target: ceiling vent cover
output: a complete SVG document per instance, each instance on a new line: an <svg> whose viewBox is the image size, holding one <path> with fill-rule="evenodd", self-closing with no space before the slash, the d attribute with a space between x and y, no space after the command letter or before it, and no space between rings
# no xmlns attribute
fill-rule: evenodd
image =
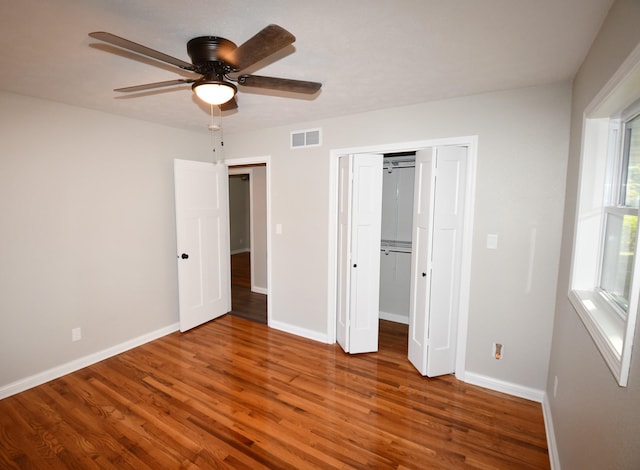
<svg viewBox="0 0 640 470"><path fill-rule="evenodd" d="M295 131L291 132L291 149L297 148L316 147L321 145L321 128L311 129L307 130Z"/></svg>

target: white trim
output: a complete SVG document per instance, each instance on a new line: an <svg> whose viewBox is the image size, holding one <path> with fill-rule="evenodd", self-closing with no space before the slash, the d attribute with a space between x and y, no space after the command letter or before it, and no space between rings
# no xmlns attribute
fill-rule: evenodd
<svg viewBox="0 0 640 470"><path fill-rule="evenodd" d="M252 251L248 248L242 248L244 249L235 250L230 252L231 256L232 255L243 253L250 252Z"/></svg>
<svg viewBox="0 0 640 470"><path fill-rule="evenodd" d="M8 384L4 386L0 387L0 400L10 396L24 391L96 363L106 359L112 357L149 342L175 332L179 330L179 323L175 323L166 327L144 334L140 336L102 350L57 366L50 369Z"/></svg>
<svg viewBox="0 0 640 470"><path fill-rule="evenodd" d="M639 281L640 277L640 262L636 261L633 267L632 285L627 320L619 325L617 314L609 307L598 301L595 290L599 283L602 223L606 206L612 203L605 190L611 184L606 179L611 163L602 166L602 161L619 142L621 135L613 142L610 123L617 120L640 97L640 45L638 45L592 100L583 113L578 187L572 252L570 282L568 297L571 304L586 328L619 386L627 386L640 297Z"/></svg>
<svg viewBox="0 0 640 470"><path fill-rule="evenodd" d="M251 252L255 246L255 239L254 230L255 226L254 213L254 177L252 168L228 168L228 175L248 175L249 179L249 223L250 227L249 242L249 249L242 250L238 250L238 252ZM254 256L250 256L250 285L255 286L255 261ZM234 251L232 254L236 254Z"/></svg>
<svg viewBox="0 0 640 470"><path fill-rule="evenodd" d="M238 166L249 165L264 164L262 163L269 165L271 156L257 156L255 157L244 157L240 158L224 159L223 162L225 164L229 167L230 166Z"/></svg>
<svg viewBox="0 0 640 470"><path fill-rule="evenodd" d="M548 393L544 393L542 404L543 417L544 421L547 440L547 444L551 468L551 470L561 470L561 468L555 434L555 433Z"/></svg>
<svg viewBox="0 0 640 470"><path fill-rule="evenodd" d="M569 300L588 331L614 376L620 386L625 386L628 378L628 369L624 370L621 358L623 350L624 338L624 332L626 323L610 306L606 304L594 290L571 290L569 294ZM611 339L615 337L620 344L614 344ZM633 315L632 310L628 314Z"/></svg>
<svg viewBox="0 0 640 470"><path fill-rule="evenodd" d="M332 341L329 340L328 336L315 331L304 328L286 323L272 320L269 325L269 327L291 334L315 341L316 341L328 344L335 343L335 339Z"/></svg>
<svg viewBox="0 0 640 470"><path fill-rule="evenodd" d="M268 291L267 289L263 287L260 287L253 285L252 284L251 289L252 292L261 294L268 295Z"/></svg>
<svg viewBox="0 0 640 470"><path fill-rule="evenodd" d="M537 402L542 404L545 393L544 390L536 389L504 381L480 374L467 371L464 382L503 393Z"/></svg>
<svg viewBox="0 0 640 470"><path fill-rule="evenodd" d="M253 170L249 168L248 172L249 178L249 205L250 231L249 242L250 250L254 250L255 246L255 233L254 202L255 193L254 184L254 177ZM250 256L250 285L253 286L255 285L255 258L252 253ZM266 226L265 228L265 235L266 233Z"/></svg>
<svg viewBox="0 0 640 470"><path fill-rule="evenodd" d="M473 237L477 162L478 144L478 136L465 137L468 146L467 165L467 182L466 182L464 223L462 249L460 288L460 296L456 360L456 377L464 382L466 374L466 355L468 332L468 321L470 298L471 274L471 268Z"/></svg>
<svg viewBox="0 0 640 470"><path fill-rule="evenodd" d="M467 189L465 197L465 217L464 224L460 295L460 302L456 357L456 378L465 381L466 355L471 272L471 255L473 236L473 226L475 203L475 190L477 159L478 135L449 138L404 142L352 148L330 150L330 164L328 231L328 288L327 321L326 330L329 343L336 343L336 296L337 268L336 264L337 248L337 200L338 158L342 155L361 153L386 153L418 150L424 148L451 145L462 145L468 147L467 162Z"/></svg>
<svg viewBox="0 0 640 470"><path fill-rule="evenodd" d="M379 311L379 319L385 320L389 321L409 325L409 319L408 315L403 315L395 313Z"/></svg>
<svg viewBox="0 0 640 470"><path fill-rule="evenodd" d="M246 165L265 164L266 174L266 225L267 247L267 287L265 291L260 293L267 295L267 325L272 327L272 297L269 293L271 292L272 285L271 240L271 158L268 154L267 156L262 156L226 159L223 161L228 166L237 166ZM253 232L251 235L253 244ZM253 226L253 219L250 224ZM252 279L252 289L253 287L253 277Z"/></svg>

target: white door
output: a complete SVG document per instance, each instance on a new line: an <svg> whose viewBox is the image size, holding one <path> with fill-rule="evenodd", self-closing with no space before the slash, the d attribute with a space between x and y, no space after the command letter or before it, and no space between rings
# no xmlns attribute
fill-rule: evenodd
<svg viewBox="0 0 640 470"><path fill-rule="evenodd" d="M373 352L378 350L378 336L380 259L379 254L381 239L382 171L383 155L371 154L358 154L340 158L340 204L339 239L338 310L337 333L338 342L346 352L355 353Z"/></svg>
<svg viewBox="0 0 640 470"><path fill-rule="evenodd" d="M349 321L351 258L351 188L351 157L346 155L339 158L339 176L338 183L339 187L338 204L338 240L337 247L338 251L337 296L337 314L336 339L345 352L349 352L350 348L348 331Z"/></svg>
<svg viewBox="0 0 640 470"><path fill-rule="evenodd" d="M433 376L453 373L455 369L457 328L458 318L465 201L467 146L442 146L434 149L418 152L416 158L416 191L414 223L414 251L412 263L412 274L409 349L409 359L422 375Z"/></svg>
<svg viewBox="0 0 640 470"><path fill-rule="evenodd" d="M435 162L434 149L421 150L416 153L415 168L414 199L414 211L413 220L411 273L408 352L408 358L423 376L426 373L428 330L428 317L431 276L431 262L432 234L431 227L435 186L433 183Z"/></svg>
<svg viewBox="0 0 640 470"><path fill-rule="evenodd" d="M180 160L174 160L178 272L180 331L185 331L222 315L230 311L230 255L229 250L228 181L227 167L223 164Z"/></svg>

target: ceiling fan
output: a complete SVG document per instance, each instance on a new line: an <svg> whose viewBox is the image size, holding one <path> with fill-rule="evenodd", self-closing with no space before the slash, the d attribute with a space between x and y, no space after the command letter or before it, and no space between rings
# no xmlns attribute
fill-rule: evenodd
<svg viewBox="0 0 640 470"><path fill-rule="evenodd" d="M237 88L232 81L242 86L313 95L320 89L323 84L316 82L245 74L241 72L294 42L295 36L278 25L272 24L267 26L245 42L239 46L227 39L214 36L203 36L194 38L188 41L187 50L191 63L182 60L107 32L89 32L90 37L201 75L199 78L183 78L115 89L118 92L138 92L157 88L188 84L192 84L192 89L199 98L212 105L220 105L222 110L237 109L236 93Z"/></svg>

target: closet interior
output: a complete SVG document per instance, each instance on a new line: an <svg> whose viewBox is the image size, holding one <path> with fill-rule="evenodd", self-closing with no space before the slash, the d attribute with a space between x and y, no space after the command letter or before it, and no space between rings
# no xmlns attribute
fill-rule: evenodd
<svg viewBox="0 0 640 470"><path fill-rule="evenodd" d="M384 154L383 165L382 223L381 232L380 263L380 284L379 315L380 319L409 324L410 292L410 278L412 251L412 239L415 163L415 151L408 152Z"/></svg>

